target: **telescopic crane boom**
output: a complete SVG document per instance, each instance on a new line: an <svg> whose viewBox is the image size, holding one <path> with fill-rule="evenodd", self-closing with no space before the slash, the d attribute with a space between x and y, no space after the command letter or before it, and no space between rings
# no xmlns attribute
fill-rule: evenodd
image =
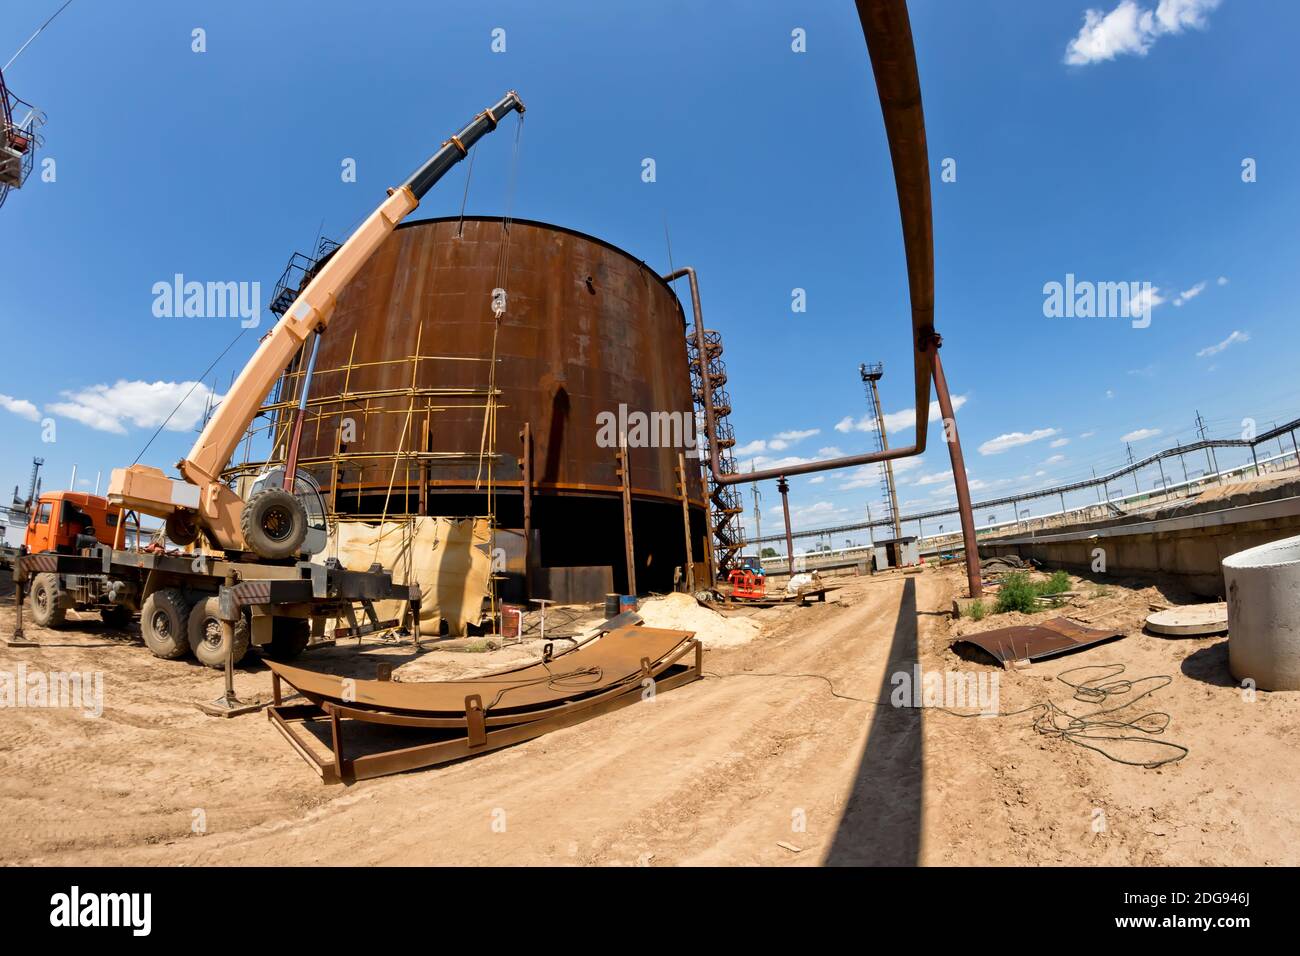
<svg viewBox="0 0 1300 956"><path fill-rule="evenodd" d="M306 511L296 496L281 487L266 487L252 494L247 502L219 479L266 395L311 334L323 332L330 320L339 293L432 187L485 135L493 130L508 113L526 109L516 93L510 90L498 103L478 114L398 187L389 190L388 197L322 265L272 331L263 340L185 458L176 464L182 479L170 479L161 469L139 464L113 470L107 495L112 503L166 520L168 537L179 544L192 543L202 531L216 547L228 551L253 552L264 558L279 559L299 555L308 529Z"/></svg>

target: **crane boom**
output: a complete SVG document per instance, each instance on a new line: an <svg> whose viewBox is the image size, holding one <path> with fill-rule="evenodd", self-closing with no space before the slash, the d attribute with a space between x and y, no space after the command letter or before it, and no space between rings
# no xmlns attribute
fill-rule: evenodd
<svg viewBox="0 0 1300 956"><path fill-rule="evenodd" d="M407 215L417 208L422 197L511 111L525 112L517 93L509 91L493 106L483 111L449 140L385 199L318 270L280 321L263 340L200 435L187 457L177 464L182 480L169 479L160 469L140 464L113 470L107 495L113 503L169 520L169 532L191 521L224 550L246 550L241 526L243 500L220 480L220 475L267 394L308 337L328 326L338 295Z"/></svg>

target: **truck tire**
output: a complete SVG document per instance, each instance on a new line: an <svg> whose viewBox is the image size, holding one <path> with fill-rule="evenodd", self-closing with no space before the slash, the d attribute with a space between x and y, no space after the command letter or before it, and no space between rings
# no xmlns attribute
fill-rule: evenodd
<svg viewBox="0 0 1300 956"><path fill-rule="evenodd" d="M180 659L189 653L188 626L189 604L179 588L166 588L155 591L145 600L141 613L141 635L147 647L157 657L170 660Z"/></svg>
<svg viewBox="0 0 1300 956"><path fill-rule="evenodd" d="M130 625L133 614L132 608L122 605L113 605L100 609L100 616L105 625L113 628L124 629Z"/></svg>
<svg viewBox="0 0 1300 956"><path fill-rule="evenodd" d="M221 622L218 616L219 597L211 596L195 604L188 617L187 631L189 647L198 661L209 667L221 669L226 665L226 645L221 634ZM244 657L250 645L250 634L247 622L242 619L234 627L234 663L238 664Z"/></svg>
<svg viewBox="0 0 1300 956"><path fill-rule="evenodd" d="M262 653L275 661L288 662L298 657L305 649L310 641L311 631L310 621L304 618L274 617L272 624L272 641L262 648Z"/></svg>
<svg viewBox="0 0 1300 956"><path fill-rule="evenodd" d="M271 487L254 494L245 504L241 516L241 528L247 547L263 558L280 559L297 556L301 551L308 529L308 521L305 509L297 497L284 489Z"/></svg>
<svg viewBox="0 0 1300 956"><path fill-rule="evenodd" d="M193 543L200 537L200 529L192 513L176 511L165 518L165 535L172 542L182 547Z"/></svg>
<svg viewBox="0 0 1300 956"><path fill-rule="evenodd" d="M36 574L32 582L30 593L33 619L38 626L53 629L61 627L65 621L66 611L62 604L62 592L58 575L50 572Z"/></svg>

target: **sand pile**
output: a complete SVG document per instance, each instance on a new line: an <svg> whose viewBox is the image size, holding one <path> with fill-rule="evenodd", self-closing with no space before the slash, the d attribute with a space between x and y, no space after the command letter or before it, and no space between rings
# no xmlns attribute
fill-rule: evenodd
<svg viewBox="0 0 1300 956"><path fill-rule="evenodd" d="M725 616L701 605L692 596L681 593L673 593L665 596L649 599L641 603L636 613L643 618L646 626L651 627L692 631L706 648L723 648L739 646L752 640L760 634L761 626L746 618Z"/></svg>

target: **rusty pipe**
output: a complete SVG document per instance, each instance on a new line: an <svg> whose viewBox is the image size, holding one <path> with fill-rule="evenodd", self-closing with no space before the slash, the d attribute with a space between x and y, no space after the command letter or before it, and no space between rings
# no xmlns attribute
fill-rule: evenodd
<svg viewBox="0 0 1300 956"><path fill-rule="evenodd" d="M930 354L932 330L924 330L918 335L916 356L917 374L921 377L917 385L917 442L909 446L800 464L743 473L722 473L716 431L716 416L707 368L707 352L697 276L693 267L684 267L664 276L665 281L670 282L682 277L688 278L691 289L693 329L700 361L706 436L708 440L708 461L713 481L719 485L731 485L819 472L919 455L925 451L930 398Z"/></svg>
<svg viewBox="0 0 1300 956"><path fill-rule="evenodd" d="M792 577L794 573L794 562L793 541L788 500L789 485L785 477L779 477L778 482L778 487L782 500L787 552L787 574Z"/></svg>
<svg viewBox="0 0 1300 956"><path fill-rule="evenodd" d="M967 473L957 430L954 412L940 357L941 341L936 335L932 352L932 367L936 394L943 421L944 440L948 445L962 532L970 598L979 598L982 594L981 570Z"/></svg>
<svg viewBox="0 0 1300 956"><path fill-rule="evenodd" d="M906 255L914 355L916 442L911 446L744 474L722 474L715 437L712 389L707 373L707 356L697 276L692 268L681 269L664 276L667 282L686 275L690 280L696 342L704 368L702 378L706 434L709 440L709 464L715 484L728 485L812 473L914 456L925 452L930 401L931 357L934 335L934 261L929 166L920 84L906 0L857 0L857 8L871 63L890 150Z"/></svg>

